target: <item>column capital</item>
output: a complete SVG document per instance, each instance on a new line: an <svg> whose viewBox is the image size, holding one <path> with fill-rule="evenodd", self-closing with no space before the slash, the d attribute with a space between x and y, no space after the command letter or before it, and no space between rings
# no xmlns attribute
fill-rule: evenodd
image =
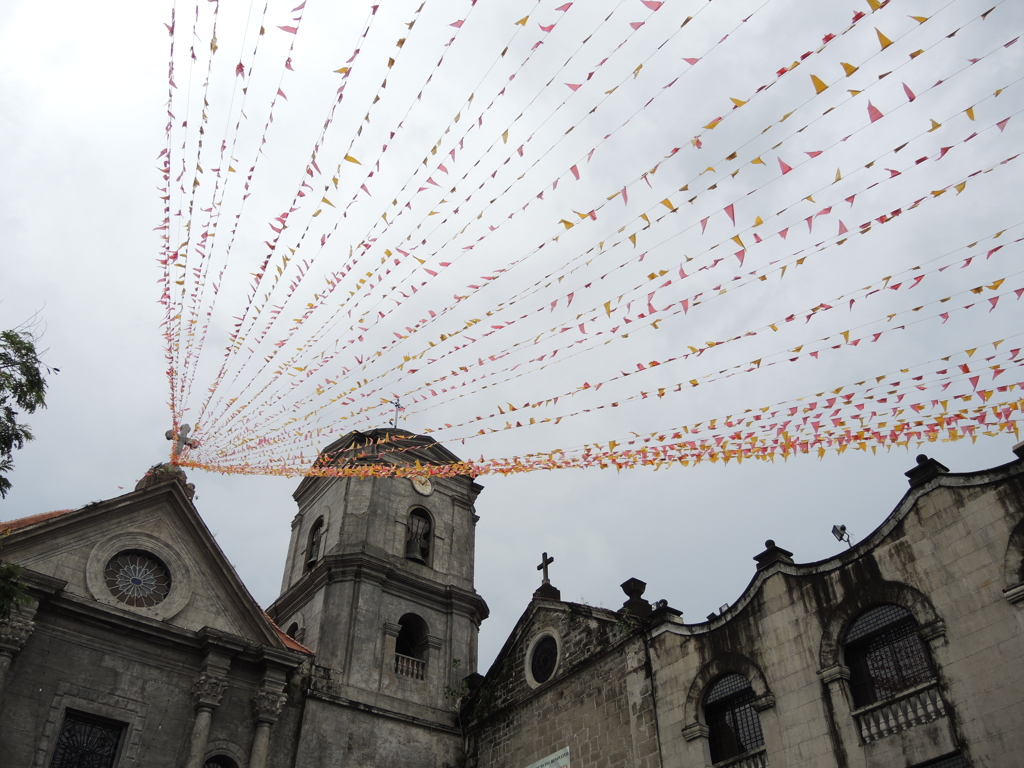
<svg viewBox="0 0 1024 768"><path fill-rule="evenodd" d="M252 698L256 724L265 723L269 725L275 723L278 719L282 709L287 700L287 694L262 688L255 692Z"/></svg>
<svg viewBox="0 0 1024 768"><path fill-rule="evenodd" d="M0 652L7 652L12 655L20 651L24 646L35 627L34 621L13 615L8 619L0 621Z"/></svg>
<svg viewBox="0 0 1024 768"><path fill-rule="evenodd" d="M385 622L384 627L385 635L397 637L400 633L401 629L402 628L400 624L391 622Z"/></svg>
<svg viewBox="0 0 1024 768"><path fill-rule="evenodd" d="M227 680L205 672L200 674L193 686L192 693L194 706L197 710L203 708L213 709L218 707L228 686Z"/></svg>

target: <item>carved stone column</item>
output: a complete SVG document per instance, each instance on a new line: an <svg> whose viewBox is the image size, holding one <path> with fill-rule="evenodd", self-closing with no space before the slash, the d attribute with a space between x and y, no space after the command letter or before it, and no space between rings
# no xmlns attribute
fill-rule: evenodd
<svg viewBox="0 0 1024 768"><path fill-rule="evenodd" d="M277 721L288 696L280 690L275 690L278 686L272 685L266 687L262 687L254 693L253 702L255 717L255 732L250 755L249 768L266 768L271 728Z"/></svg>
<svg viewBox="0 0 1024 768"><path fill-rule="evenodd" d="M401 630L401 625L393 622L385 622L384 629L383 662L381 668L381 679L380 690L389 693L393 693L396 683L394 675L397 638Z"/></svg>
<svg viewBox="0 0 1024 768"><path fill-rule="evenodd" d="M202 768L211 726L213 712L220 704L228 685L225 678L208 669L200 674L193 686L192 696L196 713L189 745L189 751L184 768ZM226 673L226 666L222 671Z"/></svg>
<svg viewBox="0 0 1024 768"><path fill-rule="evenodd" d="M861 736L852 713L853 709L849 686L850 672L846 666L838 664L832 667L818 672L819 678L826 684L837 733L847 754L852 754L861 742Z"/></svg>
<svg viewBox="0 0 1024 768"><path fill-rule="evenodd" d="M4 690L11 665L15 656L24 646L35 627L34 622L25 617L14 614L8 619L0 622L0 702L2 702Z"/></svg>

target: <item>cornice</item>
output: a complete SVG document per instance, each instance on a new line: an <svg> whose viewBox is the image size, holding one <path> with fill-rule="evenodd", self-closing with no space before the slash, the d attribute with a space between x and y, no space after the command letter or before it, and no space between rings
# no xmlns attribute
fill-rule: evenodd
<svg viewBox="0 0 1024 768"><path fill-rule="evenodd" d="M114 632L118 635L135 638L146 643L175 649L183 653L204 655L212 651L218 651L234 659L256 665L267 660L272 661L274 665L295 668L301 665L306 657L295 651L270 647L227 632L208 627L193 632L168 623L137 615L68 593L64 593L46 603L46 609L40 608L36 615L36 622L47 613L72 619L83 624Z"/></svg>
<svg viewBox="0 0 1024 768"><path fill-rule="evenodd" d="M718 629L738 615L750 602L768 579L779 573L794 577L805 577L832 572L849 565L879 547L889 535L907 516L921 498L940 488L973 488L1011 480L1024 475L1024 458L1019 458L1006 464L989 469L964 473L940 473L925 482L910 488L888 516L875 530L851 548L830 558L804 564L788 563L780 560L757 572L739 597L726 611L709 621L692 625L673 622L661 624L651 630L651 639L666 633L680 635L699 635Z"/></svg>
<svg viewBox="0 0 1024 768"><path fill-rule="evenodd" d="M478 593L452 584L443 584L397 565L390 561L365 552L325 555L314 568L275 601L266 611L276 620L288 617L312 599L316 592L330 584L359 581L374 583L389 595L410 597L440 611L450 611L469 617L479 625L489 614L489 607Z"/></svg>

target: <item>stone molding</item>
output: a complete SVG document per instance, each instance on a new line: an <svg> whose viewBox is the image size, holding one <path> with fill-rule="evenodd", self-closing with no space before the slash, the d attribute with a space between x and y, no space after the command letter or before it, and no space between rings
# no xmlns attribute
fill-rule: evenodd
<svg viewBox="0 0 1024 768"><path fill-rule="evenodd" d="M401 625L396 623L390 622L384 622L384 631L386 636L390 636L397 637L400 633L401 629Z"/></svg>
<svg viewBox="0 0 1024 768"><path fill-rule="evenodd" d="M43 768L50 764L53 749L63 721L65 711L70 709L126 724L126 730L120 759L118 763L119 768L132 768L138 764L138 755L149 706L143 702L60 681L50 706L35 751L32 768Z"/></svg>
<svg viewBox="0 0 1024 768"><path fill-rule="evenodd" d="M192 695L195 709L205 708L212 709L219 707L228 686L226 679L203 672L193 684Z"/></svg>
<svg viewBox="0 0 1024 768"><path fill-rule="evenodd" d="M30 620L12 615L9 619L0 622L0 652L6 652L12 655L20 651L24 646L35 627L35 623Z"/></svg>
<svg viewBox="0 0 1024 768"><path fill-rule="evenodd" d="M89 554L86 576L87 587L92 597L104 604L161 621L170 620L180 613L189 602L195 590L194 577L185 559L169 544L160 538L140 531L122 531L114 534L97 543ZM105 571L107 564L114 555L125 550L141 550L150 552L166 564L170 572L171 588L166 598L152 607L131 607L117 600L106 586Z"/></svg>
<svg viewBox="0 0 1024 768"><path fill-rule="evenodd" d="M841 664L837 664L833 666L819 671L818 676L827 684L842 680L849 681L850 677L850 672L849 668Z"/></svg>
<svg viewBox="0 0 1024 768"><path fill-rule="evenodd" d="M1020 583L1007 588L1003 590L1003 594L1010 603L1019 606L1024 605L1024 583Z"/></svg>
<svg viewBox="0 0 1024 768"><path fill-rule="evenodd" d="M262 688L255 692L252 699L256 723L266 723L271 724L276 723L287 700L287 693L277 692Z"/></svg>
<svg viewBox="0 0 1024 768"><path fill-rule="evenodd" d="M918 633L922 640L932 645L937 645L944 641L946 637L945 621L940 618L919 627Z"/></svg>
<svg viewBox="0 0 1024 768"><path fill-rule="evenodd" d="M709 735L709 730L707 726L698 722L694 722L682 727L681 732L685 741L692 741L701 738L707 738Z"/></svg>

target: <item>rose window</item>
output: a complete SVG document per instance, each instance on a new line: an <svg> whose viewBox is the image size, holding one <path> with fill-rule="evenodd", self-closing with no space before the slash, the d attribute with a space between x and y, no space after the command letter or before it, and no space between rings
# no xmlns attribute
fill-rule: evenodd
<svg viewBox="0 0 1024 768"><path fill-rule="evenodd" d="M138 551L124 551L114 556L109 562L105 570L105 582L112 595L121 602L134 607L152 607L164 600L170 590L171 580L169 571L163 562L148 552Z"/></svg>

